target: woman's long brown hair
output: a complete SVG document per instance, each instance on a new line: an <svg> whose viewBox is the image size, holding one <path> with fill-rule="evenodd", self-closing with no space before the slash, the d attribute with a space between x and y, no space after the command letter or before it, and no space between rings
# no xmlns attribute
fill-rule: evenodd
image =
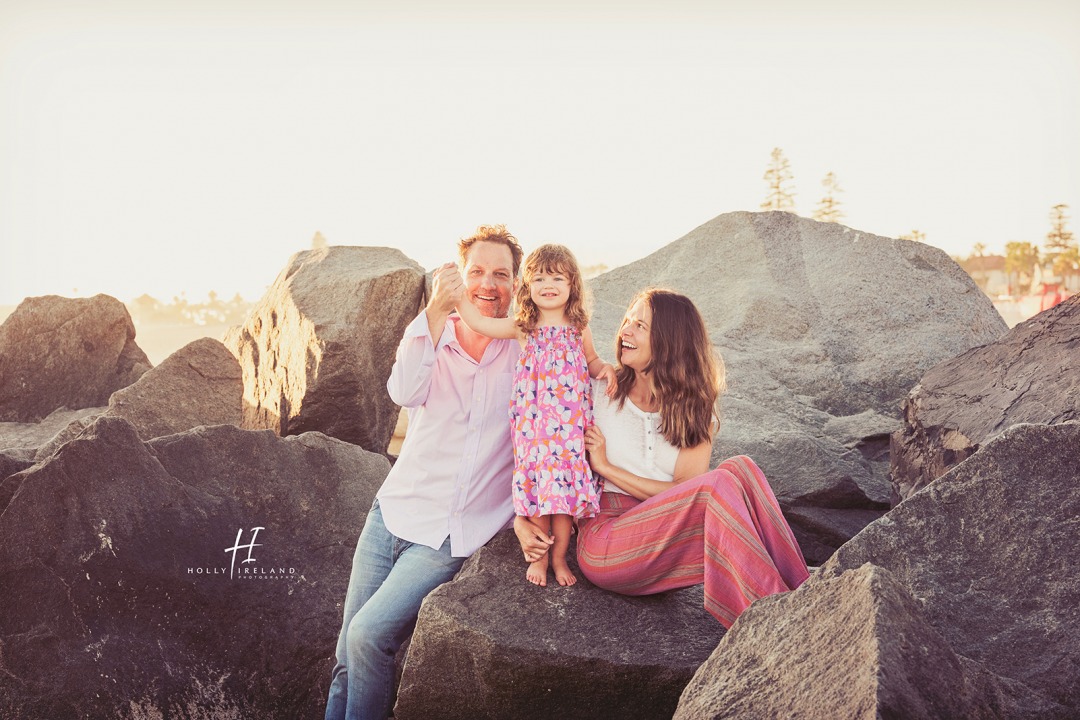
<svg viewBox="0 0 1080 720"><path fill-rule="evenodd" d="M649 373L652 387L660 407L661 434L677 448L693 447L711 439L719 424L718 399L726 387L724 363L709 340L703 317L689 297L671 291L653 288L643 291L631 301L630 306L643 298L652 309L652 323L649 331L652 359L644 372ZM616 336L617 378L616 398L621 408L636 377L636 371L621 364L621 336Z"/></svg>

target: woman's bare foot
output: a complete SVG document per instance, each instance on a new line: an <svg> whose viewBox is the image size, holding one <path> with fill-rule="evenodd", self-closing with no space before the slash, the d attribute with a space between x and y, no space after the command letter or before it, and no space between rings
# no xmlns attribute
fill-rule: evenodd
<svg viewBox="0 0 1080 720"><path fill-rule="evenodd" d="M556 579L561 586L570 586L576 583L576 577L570 569L565 560L553 560L552 564L555 574Z"/></svg>
<svg viewBox="0 0 1080 720"><path fill-rule="evenodd" d="M542 587L546 586L549 556L546 553L542 558L534 562L530 563L526 573L526 577L529 582Z"/></svg>

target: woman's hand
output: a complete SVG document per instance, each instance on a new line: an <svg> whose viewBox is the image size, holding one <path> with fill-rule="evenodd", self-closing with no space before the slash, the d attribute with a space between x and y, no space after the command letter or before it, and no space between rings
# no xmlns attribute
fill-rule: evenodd
<svg viewBox="0 0 1080 720"><path fill-rule="evenodd" d="M601 475L605 475L608 463L606 453L606 440L599 427L594 424L589 426L585 433L585 449L587 450L589 463L593 471Z"/></svg>
<svg viewBox="0 0 1080 720"><path fill-rule="evenodd" d="M526 517L522 516L516 516L514 522L514 530L522 550L526 562L534 562L543 557L554 542L554 538Z"/></svg>

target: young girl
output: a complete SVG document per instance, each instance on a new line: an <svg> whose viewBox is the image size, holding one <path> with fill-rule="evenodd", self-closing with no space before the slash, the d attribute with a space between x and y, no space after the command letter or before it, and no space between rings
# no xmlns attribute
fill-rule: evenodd
<svg viewBox="0 0 1080 720"><path fill-rule="evenodd" d="M589 328L582 277L574 255L562 245L548 244L537 248L524 262L523 281L516 294L516 312L513 318L483 317L469 301L459 302L457 311L470 330L495 338L517 338L524 348L515 375L510 411L515 458L513 501L517 515L539 518L537 524L555 537L550 553L529 565L526 576L534 584L546 586L549 554L557 582L565 587L577 583L565 560L574 518L589 518L598 513L600 493L585 457L584 433L592 418L590 377L607 379L609 396L616 390L614 368L597 357Z"/></svg>

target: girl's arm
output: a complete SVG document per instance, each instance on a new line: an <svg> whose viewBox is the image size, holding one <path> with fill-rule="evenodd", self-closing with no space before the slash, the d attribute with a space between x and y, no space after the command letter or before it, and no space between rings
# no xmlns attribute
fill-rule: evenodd
<svg viewBox="0 0 1080 720"><path fill-rule="evenodd" d="M609 397L613 397L617 387L616 373L612 365L603 361L596 353L590 328L586 327L582 334L583 348L590 377L597 379L603 379L607 381L607 387L605 394Z"/></svg>
<svg viewBox="0 0 1080 720"><path fill-rule="evenodd" d="M470 330L491 338L500 339L514 339L519 338L519 330L513 318L494 318L483 316L468 299L464 297L457 304L457 311L462 320Z"/></svg>
<svg viewBox="0 0 1080 720"><path fill-rule="evenodd" d="M642 477L610 463L606 455L606 440L597 425L591 425L586 432L586 445L590 465L594 471L637 499L644 500L672 487L673 485L706 473L709 469L712 445L710 439L696 446L680 449L676 462L673 481L668 482Z"/></svg>

